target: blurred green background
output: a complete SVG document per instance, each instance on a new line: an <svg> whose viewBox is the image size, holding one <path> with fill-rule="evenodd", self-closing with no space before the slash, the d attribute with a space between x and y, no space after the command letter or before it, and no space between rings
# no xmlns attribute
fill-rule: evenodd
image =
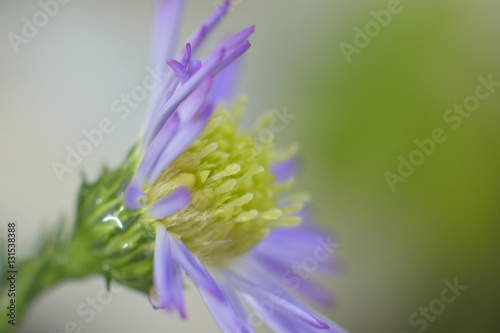
<svg viewBox="0 0 500 333"><path fill-rule="evenodd" d="M388 24L370 37L370 42L347 60L340 46L343 42L355 45L356 26L363 30L374 18L370 11L387 10L389 1L247 1L238 1L218 32L224 34L254 23L257 27L239 91L249 94L249 120L272 108L284 109L297 116L278 137L282 145L294 140L301 145L302 174L297 187L312 192L315 216L339 238L342 269L331 285L337 296L337 305L327 313L350 332L417 332L421 325L412 325L408 317L440 296L446 281L456 279L468 288L425 328L424 332L500 332L500 259L500 149L500 86L455 130L442 119L446 111L475 93L479 75L500 82L499 3L495 1L419 0L402 2ZM148 41L152 2L77 0L70 3L16 55L5 37L2 41L0 71L0 152L2 157L0 221L17 220L21 229L19 237L25 256L33 249L39 231L53 224L61 210L71 217L78 180L76 172L60 184L52 173L50 162L64 159L66 143L73 146L82 138L81 130L96 127L102 116L110 114L109 103L142 80L148 60ZM120 331L133 333L145 327L151 332L219 331L197 295L189 296L191 320L183 324L175 317L151 311L146 299L131 292L122 293L91 323L81 323L82 332ZM22 332L61 332L69 319L79 320L74 311L78 304L104 287L98 278L83 283L68 283L42 297L32 309ZM117 166L136 137L147 109L145 102L100 146L82 165L94 177L102 161ZM397 173L400 155L407 158L417 147L414 141L428 139L435 128L442 128L448 136L403 183L397 183L392 192L384 173ZM40 8L34 3L4 1L0 2L0 35L21 31L21 17L32 15ZM214 7L212 1L190 1L181 35L185 37Z"/></svg>

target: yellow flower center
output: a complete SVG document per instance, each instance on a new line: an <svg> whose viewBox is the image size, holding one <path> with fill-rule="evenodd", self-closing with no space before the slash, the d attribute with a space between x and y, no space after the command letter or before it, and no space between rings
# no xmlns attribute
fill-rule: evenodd
<svg viewBox="0 0 500 333"><path fill-rule="evenodd" d="M161 223L166 226L168 232L180 238L193 253L205 263L215 263L244 253L266 236L272 228L295 225L301 221L299 217L289 215L301 209L307 197L301 196L282 198L278 194L292 186L293 178L282 184L276 184L274 175L271 171L271 165L292 157L296 149L292 148L279 154L275 149L274 135L267 135L263 141L261 131L268 129L274 115L270 114L263 118L254 130L248 131L239 130L238 125L246 100L239 98L231 111L221 108L217 109L208 125L195 142L172 163L153 184L144 187L150 205L180 186L186 186L192 191L193 201L187 208L160 220L150 219L152 223Z"/></svg>

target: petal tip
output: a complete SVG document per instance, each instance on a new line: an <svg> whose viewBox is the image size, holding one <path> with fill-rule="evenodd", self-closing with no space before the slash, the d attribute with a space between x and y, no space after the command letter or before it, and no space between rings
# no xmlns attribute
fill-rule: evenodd
<svg viewBox="0 0 500 333"><path fill-rule="evenodd" d="M127 187L127 188L124 195L125 203L127 206L133 209L138 209L144 207L147 203L147 195L143 192L141 191L137 185L132 184Z"/></svg>

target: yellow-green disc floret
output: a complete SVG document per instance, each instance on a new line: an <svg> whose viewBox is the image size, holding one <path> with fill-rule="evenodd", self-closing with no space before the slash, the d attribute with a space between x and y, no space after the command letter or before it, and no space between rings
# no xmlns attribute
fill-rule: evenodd
<svg viewBox="0 0 500 333"><path fill-rule="evenodd" d="M239 99L231 111L220 107L215 113L205 129L196 141L170 165L154 183L145 188L149 203L153 203L180 186L187 186L192 191L192 201L189 207L158 221L167 227L168 232L181 238L188 248L203 261L213 262L239 255L247 251L269 233L270 229L282 225L293 225L299 222L300 218L287 216L303 207L300 201L286 199L288 204L282 207L278 194L290 186L293 180L283 184L275 184L275 177L270 170L273 163L295 153L293 149L283 154L276 154L274 139L260 140L257 134L270 123L272 116L265 117L253 131L238 130L238 123L245 104L244 99Z"/></svg>

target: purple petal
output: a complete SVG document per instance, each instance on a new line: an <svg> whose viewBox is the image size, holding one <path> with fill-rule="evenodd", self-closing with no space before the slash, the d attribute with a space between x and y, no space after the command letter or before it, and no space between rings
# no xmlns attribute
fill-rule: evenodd
<svg viewBox="0 0 500 333"><path fill-rule="evenodd" d="M213 90L211 94L210 100L215 104L223 100L227 101L231 101L234 97L235 90L241 69L242 61L239 59L223 70L222 70L215 80Z"/></svg>
<svg viewBox="0 0 500 333"><path fill-rule="evenodd" d="M232 36L226 39L213 51L205 58L204 62L213 57L221 50L223 49L227 50L232 48L237 45L247 40L249 36L253 34L255 30L254 26L253 26L246 28Z"/></svg>
<svg viewBox="0 0 500 333"><path fill-rule="evenodd" d="M334 322L328 318L318 313L315 313L315 315L316 315L324 321L329 327L330 328L326 331L328 332L337 333L349 333L349 332Z"/></svg>
<svg viewBox="0 0 500 333"><path fill-rule="evenodd" d="M248 41L244 41L230 49L226 53L223 60L220 63L215 72L215 74L217 74L237 59L249 49L251 45Z"/></svg>
<svg viewBox="0 0 500 333"><path fill-rule="evenodd" d="M163 152L150 176L150 182L154 183L168 165L191 145L191 144L198 136L205 127L213 112L213 105L207 105L203 111L198 116L191 119L179 130Z"/></svg>
<svg viewBox="0 0 500 333"><path fill-rule="evenodd" d="M213 82L213 76L207 76L200 84L186 99L180 106L175 114L178 114L181 119L181 123L182 125L186 123L199 113L205 104L208 96L211 90Z"/></svg>
<svg viewBox="0 0 500 333"><path fill-rule="evenodd" d="M190 43L187 43L186 46L185 51L181 59L181 62L186 68L192 56L192 47Z"/></svg>
<svg viewBox="0 0 500 333"><path fill-rule="evenodd" d="M335 273L336 265L334 254L338 245L327 232L308 226L306 222L296 227L273 230L268 237L251 250L251 255L255 254L267 257L275 258L276 261L284 261L289 267L292 265L300 265L306 258L315 258L318 265L317 272Z"/></svg>
<svg viewBox="0 0 500 333"><path fill-rule="evenodd" d="M248 37L252 35L255 31L255 26L251 26L247 28L246 28L234 35L225 40L220 46L220 48L224 48L227 49L232 47L248 39Z"/></svg>
<svg viewBox="0 0 500 333"><path fill-rule="evenodd" d="M274 175L275 175L276 179L276 183L282 183L287 181L295 175L297 170L297 161L295 158L291 158L291 159L281 162L273 166L271 170Z"/></svg>
<svg viewBox="0 0 500 333"><path fill-rule="evenodd" d="M155 122L154 121L158 116L162 105L163 105L170 99L177 89L180 82L180 80L175 74L172 70L168 71L169 76L163 81L161 86L157 89L152 92L152 106L148 120L147 128L145 136L149 140L143 140L143 143L149 144L150 140L153 136L149 134ZM180 62L185 68L189 64L191 57L191 45L187 43L184 54Z"/></svg>
<svg viewBox="0 0 500 333"><path fill-rule="evenodd" d="M189 62L188 70L188 74L191 76L199 70L202 66L202 62L198 60L193 60Z"/></svg>
<svg viewBox="0 0 500 333"><path fill-rule="evenodd" d="M259 303L271 302L275 310L290 316L290 318L295 318L307 324L312 327L323 329L328 328L327 324L314 315L297 301L296 301L281 288L266 278L260 276L257 282L253 276L252 279L255 283L235 274L229 273L230 279L236 288ZM280 295L273 295L279 291ZM273 312L268 315L272 316Z"/></svg>
<svg viewBox="0 0 500 333"><path fill-rule="evenodd" d="M157 230L153 268L153 273L154 285L157 299L150 298L151 303L156 308L165 309L170 311L177 307L180 314L181 318L186 318L186 314L183 287L184 275L179 266L172 258L171 245L171 236L167 234L165 226L160 225Z"/></svg>
<svg viewBox="0 0 500 333"><path fill-rule="evenodd" d="M253 255L256 265L263 274L267 274L288 283L286 287L295 291L299 294L306 296L306 297L324 307L331 307L334 303L334 297L332 292L328 289L315 282L314 277L303 279L297 274L293 273L293 267L297 267L298 265L289 260L279 260L283 258L273 255L265 255L259 254L257 255Z"/></svg>
<svg viewBox="0 0 500 333"><path fill-rule="evenodd" d="M151 117L149 126L145 136L145 142L150 142L158 132L163 123L174 113L176 109L189 94L209 75L214 75L220 72L247 51L250 46L249 41L237 42L242 38L253 32L253 27L246 29L227 40L222 47L213 52L202 62L203 66L179 89L171 97L165 98L158 109L154 111Z"/></svg>
<svg viewBox="0 0 500 333"><path fill-rule="evenodd" d="M162 153L177 132L180 122L180 116L176 115L169 119L147 149L135 174L132 183L141 187L149 177Z"/></svg>
<svg viewBox="0 0 500 333"><path fill-rule="evenodd" d="M143 193L137 185L133 183L131 183L127 188L125 191L125 195L124 200L126 205L129 207L133 209L137 209L141 208L145 206L147 202L147 197L145 193ZM144 202L141 203L142 199Z"/></svg>
<svg viewBox="0 0 500 333"><path fill-rule="evenodd" d="M192 198L191 193L186 187L180 187L170 194L161 199L151 206L149 212L152 217L157 219L161 219L171 215L184 208L190 204Z"/></svg>
<svg viewBox="0 0 500 333"><path fill-rule="evenodd" d="M182 86L172 96L154 115L151 120L151 129L146 134L145 142L149 142L156 136L163 124L173 113L177 108L192 91L196 89L201 82L221 65L221 61L224 57L225 51L221 50L217 57L215 57L206 63Z"/></svg>
<svg viewBox="0 0 500 333"><path fill-rule="evenodd" d="M163 226L159 226L156 232L156 238L153 267L153 281L158 299L158 303L154 303L155 307L162 309L170 309L170 305L172 301L172 292L171 294L172 287L173 261L170 246L170 242L166 232L166 228Z"/></svg>
<svg viewBox="0 0 500 333"><path fill-rule="evenodd" d="M296 319L286 315L282 313L276 312L269 316L265 318L267 324L272 330L276 332L299 333L319 333L323 332L338 333L349 333L347 331L329 319L322 315L313 311L314 315L316 316L326 323L327 328L322 329L318 328L314 328ZM259 309L262 311L266 311L261 304L257 304L254 302L249 304L255 308Z"/></svg>
<svg viewBox="0 0 500 333"><path fill-rule="evenodd" d="M185 0L157 0L156 4L155 17L153 28L153 33L151 57L152 66L160 73L168 73L166 77L161 80L156 88L151 93L150 101L151 105L150 118L158 106L161 102L162 98L165 94L171 84L174 77L172 72L168 68L165 60L173 56L181 19L185 4Z"/></svg>
<svg viewBox="0 0 500 333"><path fill-rule="evenodd" d="M273 311L271 314L272 309L268 307L264 307L265 303L263 302L260 303L256 300L248 295L244 295L245 300L255 312L254 316L271 328L273 332L301 333L313 331L310 329L306 331L301 331L299 326L296 321L289 317ZM260 322L255 323L260 325Z"/></svg>
<svg viewBox="0 0 500 333"><path fill-rule="evenodd" d="M266 325L270 327L272 331L276 332L299 333L318 333L322 332L341 333L348 333L348 332L330 320L319 314L314 314L326 323L327 328L314 328L294 318L282 313L274 311L269 315L262 318ZM247 301L252 308L259 313L270 313L269 309L264 306L265 303L259 303L250 298L246 297Z"/></svg>
<svg viewBox="0 0 500 333"><path fill-rule="evenodd" d="M226 291L222 291L224 295L224 299L216 299L213 295L202 288L198 288L201 295L207 307L223 332L248 333L255 332L252 326L248 326L249 320L242 321L239 316L239 314L232 299L228 295ZM241 304L237 306L242 308ZM241 303L238 300L237 303Z"/></svg>
<svg viewBox="0 0 500 333"><path fill-rule="evenodd" d="M225 277L221 277L220 283L222 287L234 308L235 311L242 326L239 332L241 332L244 328L250 332L254 332L253 324L252 323L236 292L233 287Z"/></svg>
<svg viewBox="0 0 500 333"><path fill-rule="evenodd" d="M172 288L172 299L173 305L177 308L182 319L185 319L187 316L185 307L184 292L184 282L185 274L177 263L174 262L174 268Z"/></svg>
<svg viewBox="0 0 500 333"><path fill-rule="evenodd" d="M251 46L247 39L249 33L253 32L253 27L250 27L232 36L225 40L222 44L203 59L203 63L209 62L218 57L219 53L223 50L225 51L226 55L230 53L234 49L241 48L241 45L246 45ZM227 66L229 64L229 63L225 65Z"/></svg>
<svg viewBox="0 0 500 333"><path fill-rule="evenodd" d="M167 59L167 63L181 81L183 84L189 79L189 75L185 67L180 63L174 60L169 59L168 61Z"/></svg>
<svg viewBox="0 0 500 333"><path fill-rule="evenodd" d="M182 13L184 9L185 1L181 0L158 0L156 3L154 24L153 27L152 58L152 64L164 66L165 60L173 56L177 37L181 20L183 16Z"/></svg>
<svg viewBox="0 0 500 333"><path fill-rule="evenodd" d="M193 47L193 53L198 49L207 36L213 29L217 24L226 14L230 6L230 1L227 1L213 11L211 15L207 18L197 30L192 34L188 40Z"/></svg>
<svg viewBox="0 0 500 333"><path fill-rule="evenodd" d="M179 265L190 277L194 281L198 288L201 288L211 294L212 296L221 301L225 298L221 290L211 275L205 267L189 250L180 239L176 239L172 238L172 251L174 259Z"/></svg>
<svg viewBox="0 0 500 333"><path fill-rule="evenodd" d="M315 277L325 273L331 274L337 270L334 251L338 246L327 233L314 227L304 215L304 222L298 227L273 230L266 238L252 249L242 260L240 265L242 270L261 275L268 276L281 281L286 282L285 287L305 296L321 305L326 306L332 305L334 299L332 294L328 289L323 287L315 281Z"/></svg>

